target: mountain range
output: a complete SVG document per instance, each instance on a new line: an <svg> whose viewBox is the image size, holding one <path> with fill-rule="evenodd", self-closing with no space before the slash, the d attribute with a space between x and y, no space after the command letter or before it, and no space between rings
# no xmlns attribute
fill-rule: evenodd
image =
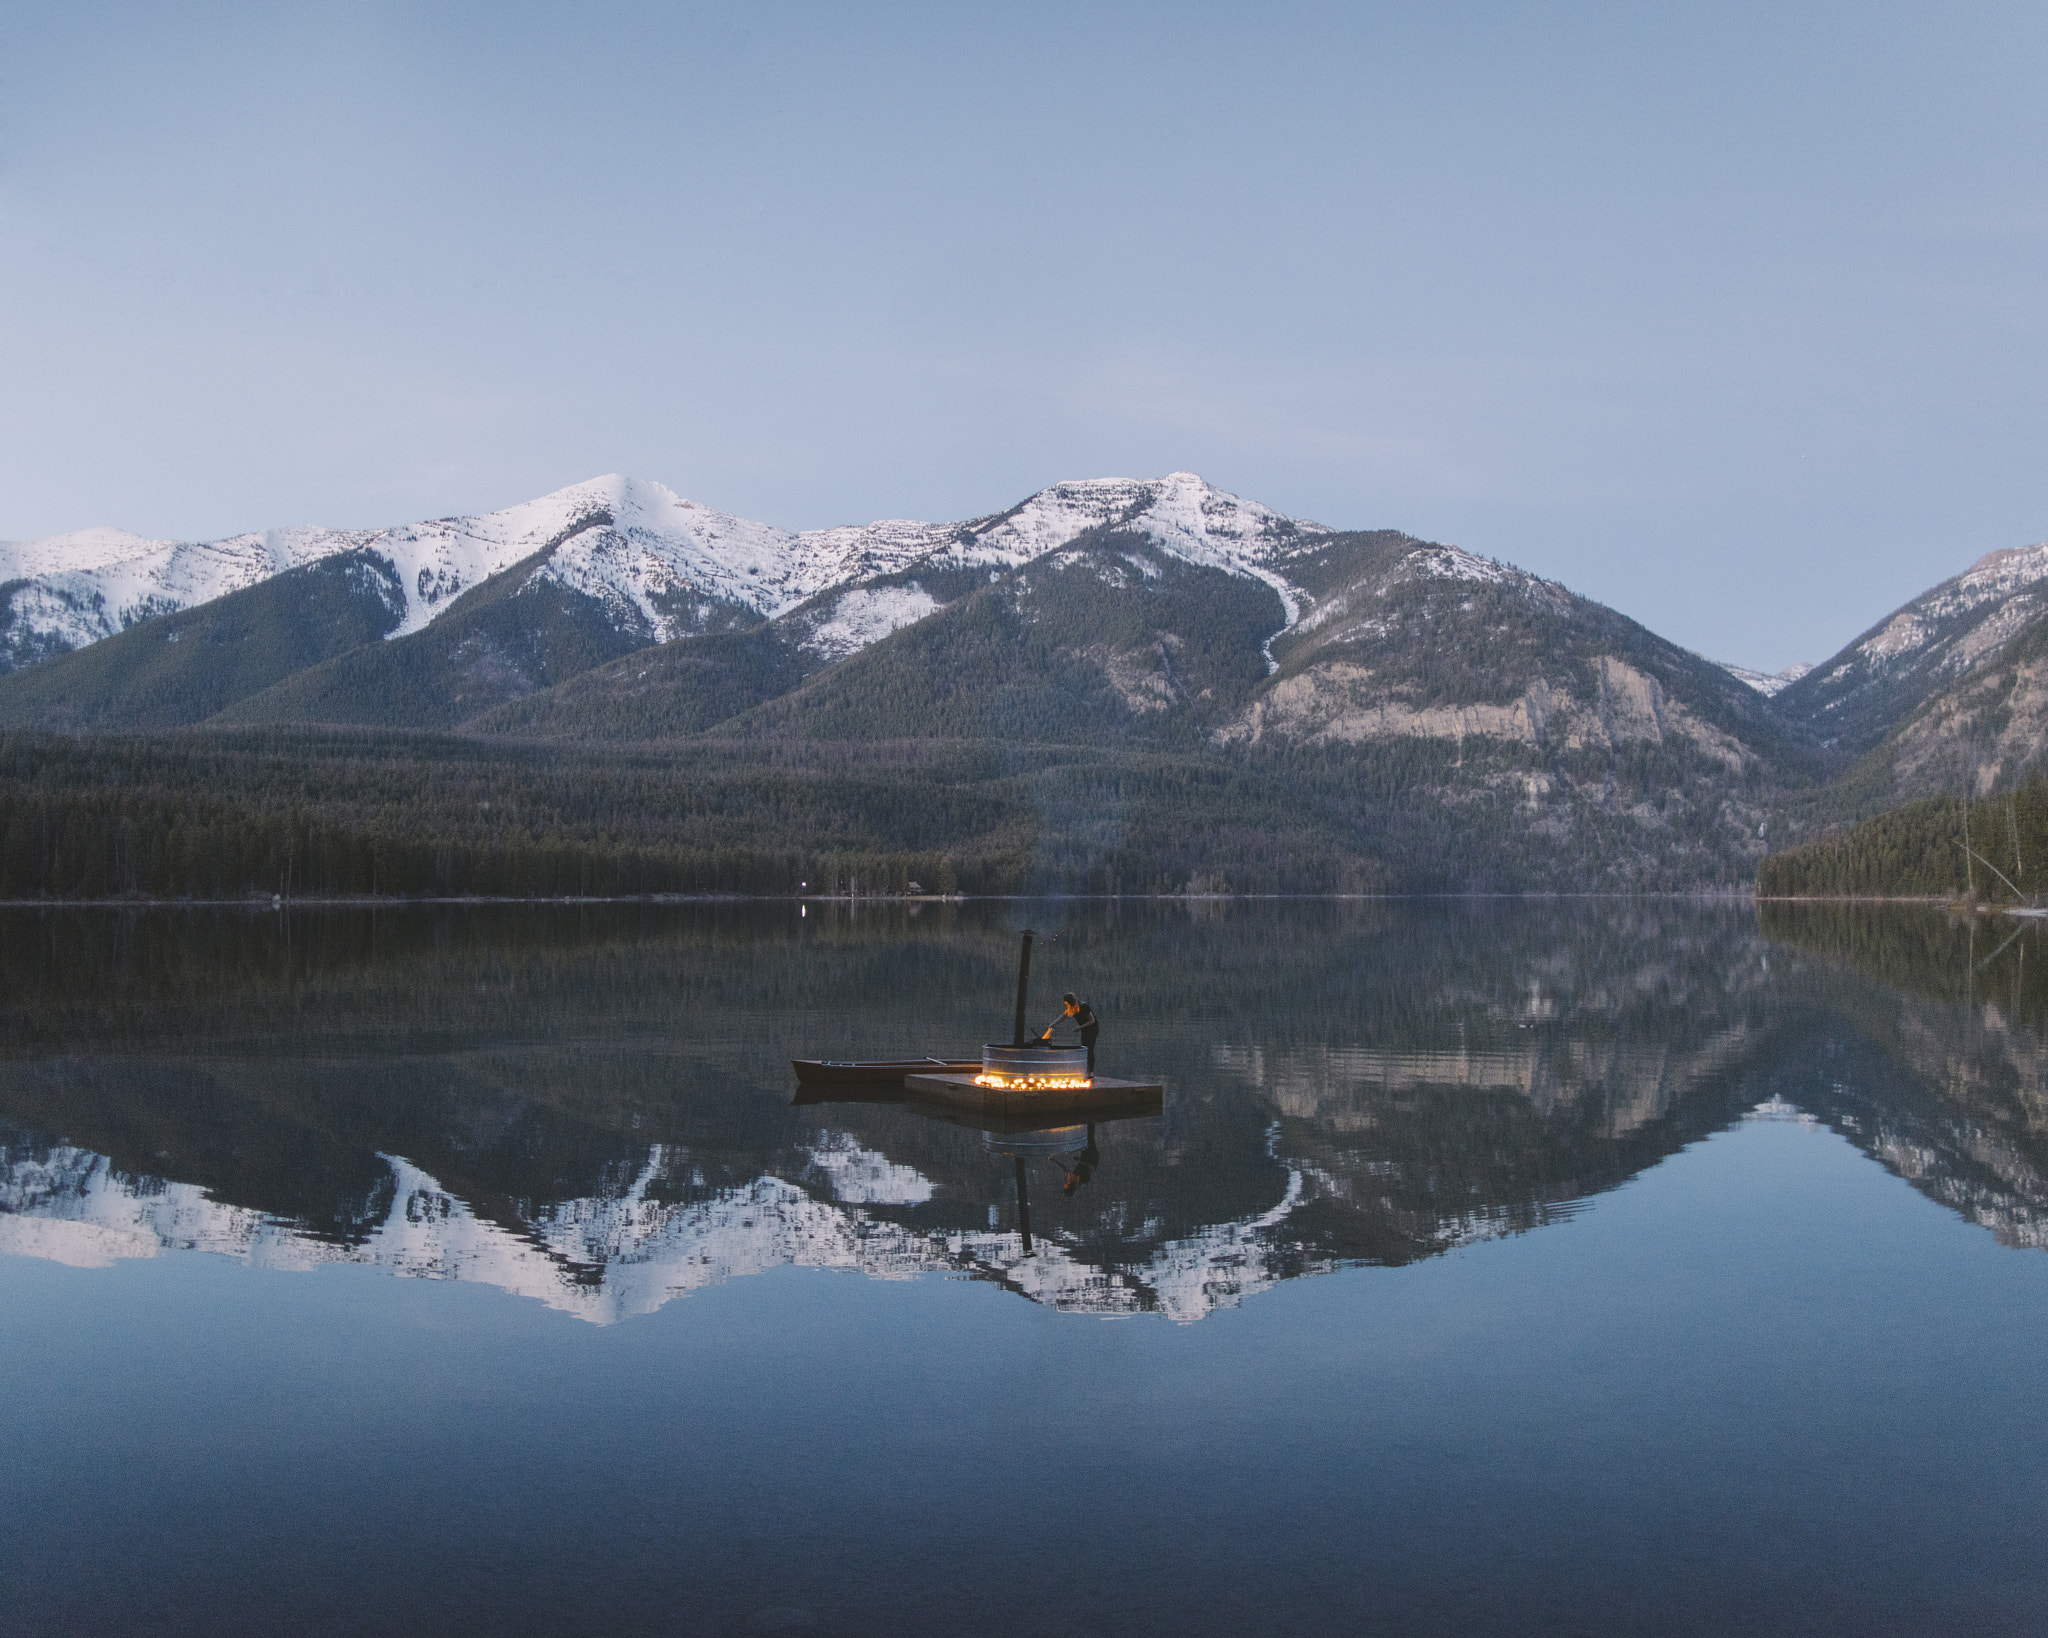
<svg viewBox="0 0 2048 1638"><path fill-rule="evenodd" d="M481 745L536 742L592 751L676 745L1063 745L1122 757L1160 753L1227 769L1295 769L1401 794L1408 818L1360 837L1375 859L1427 848L1427 831L1507 825L1515 844L1461 880L1499 885L1737 885L1777 840L1971 777L1982 790L2013 780L2048 754L2047 545L1997 552L1912 601L1822 665L1766 676L1710 662L1592 600L1509 565L1392 530L1343 530L1281 514L1182 474L1061 483L978 519L791 532L708 509L645 480L604 476L498 513L371 530L283 529L207 543L156 542L108 529L0 546L0 728L71 734L302 727L454 732ZM1379 885L1416 884L1400 861Z"/></svg>
<svg viewBox="0 0 2048 1638"><path fill-rule="evenodd" d="M703 508L654 483L610 475L498 513L372 531L285 529L209 543L152 542L111 528L0 546L0 672L45 668L11 687L4 708L11 723L61 728L153 728L214 719L471 722L484 699L523 699L591 668L566 651L636 653L684 639L759 631L801 680L1035 566L1037 583L1010 588L1021 601L1079 567L1099 601L1133 590L1236 604L1266 675L1307 670L1310 655L1353 651L1378 636L1407 588L1498 589L1558 613L1581 600L1520 571L1390 531L1341 531L1279 514L1179 472L1157 481L1100 480L1055 485L998 514L946 525L901 520L796 534ZM1153 715L1179 699L1172 630L1092 658L1129 711ZM425 681L417 666L371 658L378 643L438 658L431 698L397 698ZM1257 717L1300 715L1316 689L1296 688ZM1717 668L1767 695L1784 680ZM230 664L206 650L254 646L263 656ZM91 662L47 663L92 648ZM1360 725L1341 719L1329 732L1357 735ZM729 643L724 666L745 667Z"/></svg>

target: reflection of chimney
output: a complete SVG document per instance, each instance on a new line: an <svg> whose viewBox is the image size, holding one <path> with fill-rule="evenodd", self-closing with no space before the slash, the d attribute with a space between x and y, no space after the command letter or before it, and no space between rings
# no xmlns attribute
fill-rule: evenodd
<svg viewBox="0 0 2048 1638"><path fill-rule="evenodd" d="M1026 1041L1026 1019L1031 952L1034 935L1033 930L1027 929L1022 933L1012 1047L1022 1049Z"/></svg>

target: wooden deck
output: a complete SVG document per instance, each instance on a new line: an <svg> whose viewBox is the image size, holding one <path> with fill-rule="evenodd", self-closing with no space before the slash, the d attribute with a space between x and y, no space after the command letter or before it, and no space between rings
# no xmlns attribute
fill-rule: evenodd
<svg viewBox="0 0 2048 1638"><path fill-rule="evenodd" d="M1085 1115L1092 1112L1157 1113L1163 1103L1164 1083L1140 1082L1097 1076L1089 1087L1029 1089L979 1086L972 1075L954 1074L907 1075L903 1083L906 1096L973 1113L1009 1116L1036 1116Z"/></svg>

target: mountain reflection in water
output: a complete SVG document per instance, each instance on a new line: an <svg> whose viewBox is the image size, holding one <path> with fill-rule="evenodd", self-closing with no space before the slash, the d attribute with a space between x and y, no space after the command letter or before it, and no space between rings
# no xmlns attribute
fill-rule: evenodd
<svg viewBox="0 0 2048 1638"><path fill-rule="evenodd" d="M409 1277L482 1281L601 1325L648 1312L696 1289L782 1265L841 1268L888 1280L940 1271L992 1282L1058 1310L1195 1320L1284 1280L1360 1264L1398 1264L1541 1226L1750 1111L1806 1112L2009 1245L2048 1245L2043 1038L2048 968L2033 930L2008 945L1928 911L1816 912L1668 904L1074 904L1031 907L1060 937L1040 955L1046 983L1089 996L1104 1018L1103 1069L1166 1079L1163 1115L1102 1125L1077 1186L1084 1136L1006 1142L892 1101L793 1105L789 1056L879 1057L972 1049L1004 1014L1017 907L663 907L367 911L7 913L0 1082L0 1251L84 1265L198 1249L274 1269L361 1262ZM1029 1174L1033 1234L1027 1250L1014 1178Z"/></svg>

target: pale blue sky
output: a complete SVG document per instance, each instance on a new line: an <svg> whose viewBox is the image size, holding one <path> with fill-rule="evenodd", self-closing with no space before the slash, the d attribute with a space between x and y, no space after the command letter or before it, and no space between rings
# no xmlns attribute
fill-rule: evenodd
<svg viewBox="0 0 2048 1638"><path fill-rule="evenodd" d="M1827 654L1892 606L1989 550L2048 538L2047 11L2038 5L1081 5L348 5L22 5L0 27L0 539L102 524L192 538L290 522L367 525L493 508L611 469L657 479L706 504L791 526L993 511L1058 478L1196 470L1224 487L1331 525L1407 528L1552 575L1713 656L1770 669Z"/></svg>

